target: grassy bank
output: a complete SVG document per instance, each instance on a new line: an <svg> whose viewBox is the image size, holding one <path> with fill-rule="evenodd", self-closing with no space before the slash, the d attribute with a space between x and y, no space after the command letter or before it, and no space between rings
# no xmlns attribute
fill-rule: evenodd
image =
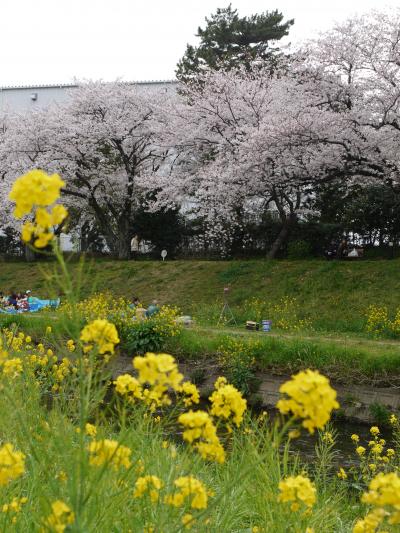
<svg viewBox="0 0 400 533"><path fill-rule="evenodd" d="M247 365L254 360L253 370L278 374L290 374L306 368L313 368L319 370L337 382L346 383L367 383L373 385L397 385L400 381L400 359L398 342L390 340L376 340L353 334L336 334L322 335L317 332L249 332L242 328L197 326L190 329L184 329L178 336L169 338L163 350L173 354L183 361L218 364L221 358L221 350L225 349L229 353L238 352L239 364ZM53 337L63 342L72 336L77 331L70 319L63 314L48 313L37 315L0 316L0 327L12 327L15 323L18 328L31 336L34 341L39 342L47 326L51 325ZM119 349L123 356L134 356L124 345ZM83 319L78 326L83 327Z"/></svg>
<svg viewBox="0 0 400 533"><path fill-rule="evenodd" d="M248 354L249 359L254 358L254 369L274 373L294 373L305 368L316 368L337 382L348 383L352 382L373 384L376 386L386 384L398 384L400 380L400 359L398 346L394 343L383 343L354 338L342 342L332 339L311 338L298 335L283 335L271 336L254 333L249 334L233 330L220 331L217 329L195 330L184 330L179 337L168 340L167 350L183 360L218 362L223 349L226 345L232 350L231 338L239 341L242 352Z"/></svg>
<svg viewBox="0 0 400 533"><path fill-rule="evenodd" d="M387 261L331 262L320 260L294 261L268 261L260 260L238 261L173 261L164 263L160 261L119 261L98 260L87 261L80 290L82 298L95 291L110 290L117 295L137 295L146 303L157 297L161 302L178 305L184 313L196 315L202 323L212 323L217 320L222 303L223 289L226 285L231 288L229 301L239 320L243 321L246 317L244 310L245 302L252 298L257 298L273 304L288 296L296 299L301 318L308 318L316 330L362 332L365 323L364 312L370 304L387 305L391 313L397 308L400 291L399 260ZM0 268L0 290L23 290L29 288L41 296L53 296L56 291L50 288L54 266L48 263L34 264L4 262ZM78 279L78 264L71 263L70 267L72 275Z"/></svg>

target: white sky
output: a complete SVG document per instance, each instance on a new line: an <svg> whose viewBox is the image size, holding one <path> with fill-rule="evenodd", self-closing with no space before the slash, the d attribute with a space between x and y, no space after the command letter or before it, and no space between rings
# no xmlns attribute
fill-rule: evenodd
<svg viewBox="0 0 400 533"><path fill-rule="evenodd" d="M196 44L195 34L198 26L204 27L204 17L229 4L228 0L1 0L0 53L0 86L41 83L68 83L75 78L112 80L119 78L126 80L172 79L177 61L183 55L187 43ZM336 21L341 21L356 13L362 13L371 9L400 5L398 0L235 0L231 2L242 16L278 8L287 18L294 18L295 22L290 34L290 40L294 43L327 29Z"/></svg>

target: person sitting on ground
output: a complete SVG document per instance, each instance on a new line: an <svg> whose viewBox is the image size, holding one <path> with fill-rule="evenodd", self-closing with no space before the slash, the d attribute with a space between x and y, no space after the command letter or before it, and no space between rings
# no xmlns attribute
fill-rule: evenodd
<svg viewBox="0 0 400 533"><path fill-rule="evenodd" d="M146 311L146 317L149 318L155 314L157 314L159 311L158 302L157 300L153 300L151 304L148 307Z"/></svg>
<svg viewBox="0 0 400 533"><path fill-rule="evenodd" d="M17 309L23 311L28 311L29 309L28 299L25 294L20 294L18 299L17 300Z"/></svg>
<svg viewBox="0 0 400 533"><path fill-rule="evenodd" d="M12 292L8 299L8 305L11 306L15 308L17 308L18 297L16 293Z"/></svg>
<svg viewBox="0 0 400 533"><path fill-rule="evenodd" d="M133 296L131 303L129 305L130 308L133 309L134 309L140 305L139 297Z"/></svg>

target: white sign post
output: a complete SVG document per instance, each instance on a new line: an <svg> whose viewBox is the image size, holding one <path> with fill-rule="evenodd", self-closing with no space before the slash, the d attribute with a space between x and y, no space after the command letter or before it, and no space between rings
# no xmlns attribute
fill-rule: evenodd
<svg viewBox="0 0 400 533"><path fill-rule="evenodd" d="M163 249L161 252L161 256L163 261L164 261L167 255L167 250Z"/></svg>

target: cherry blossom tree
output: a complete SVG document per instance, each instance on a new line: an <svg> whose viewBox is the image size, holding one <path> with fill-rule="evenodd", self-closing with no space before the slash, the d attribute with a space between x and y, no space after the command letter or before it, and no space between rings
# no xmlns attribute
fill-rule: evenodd
<svg viewBox="0 0 400 533"><path fill-rule="evenodd" d="M278 214L281 221L281 230L268 255L273 258L288 236L291 226L302 211L308 194L312 192L316 184L336 180L369 184L375 180L399 181L399 93L400 67L399 34L400 20L398 11L393 14L373 13L366 17L353 19L333 30L297 53L272 76L269 70L256 62L251 70L207 72L196 82L185 87L186 102L179 102L171 112L175 119L170 121L171 135L174 139L179 156L173 172L173 178L163 184L159 202L190 194L195 211L207 222L209 237L220 243L229 241L246 216L272 207Z"/></svg>
<svg viewBox="0 0 400 533"><path fill-rule="evenodd" d="M123 83L105 83L89 82L71 92L69 101L62 105L55 105L45 110L17 117L9 117L3 148L2 163L6 172L2 189L4 197L15 175L33 167L60 173L67 185L62 192L64 202L85 213L85 217L95 220L109 247L120 259L129 257L131 240L135 232L135 212L141 204L141 198L148 181L152 176L163 172L171 152L158 142L164 119L163 104L169 97L165 92L149 91Z"/></svg>
<svg viewBox="0 0 400 533"><path fill-rule="evenodd" d="M340 171L344 176L355 133L349 128L347 119L328 105L324 85L301 66L291 65L292 71L288 73L286 64L276 75L256 64L253 70L207 72L198 83L185 88L186 102L179 101L171 111L170 132L178 156L178 164L174 167L173 176L163 183L159 197L160 202L170 200L175 194L180 202L185 194L191 196L196 211L207 223L209 236L216 241L229 243L231 236L249 214L262 213L272 206L281 220L282 228L268 255L274 257L286 238L303 205L308 190L316 181L327 179Z"/></svg>
<svg viewBox="0 0 400 533"><path fill-rule="evenodd" d="M305 52L308 64L317 68L321 76L330 82L332 89L337 93L341 93L342 112L346 111L349 120L364 139L363 150L354 161L358 164L358 171L361 175L400 182L400 174L398 148L400 141L400 8L382 12L374 11L364 16L352 18L342 24L338 25L315 41L310 43L308 48Z"/></svg>

